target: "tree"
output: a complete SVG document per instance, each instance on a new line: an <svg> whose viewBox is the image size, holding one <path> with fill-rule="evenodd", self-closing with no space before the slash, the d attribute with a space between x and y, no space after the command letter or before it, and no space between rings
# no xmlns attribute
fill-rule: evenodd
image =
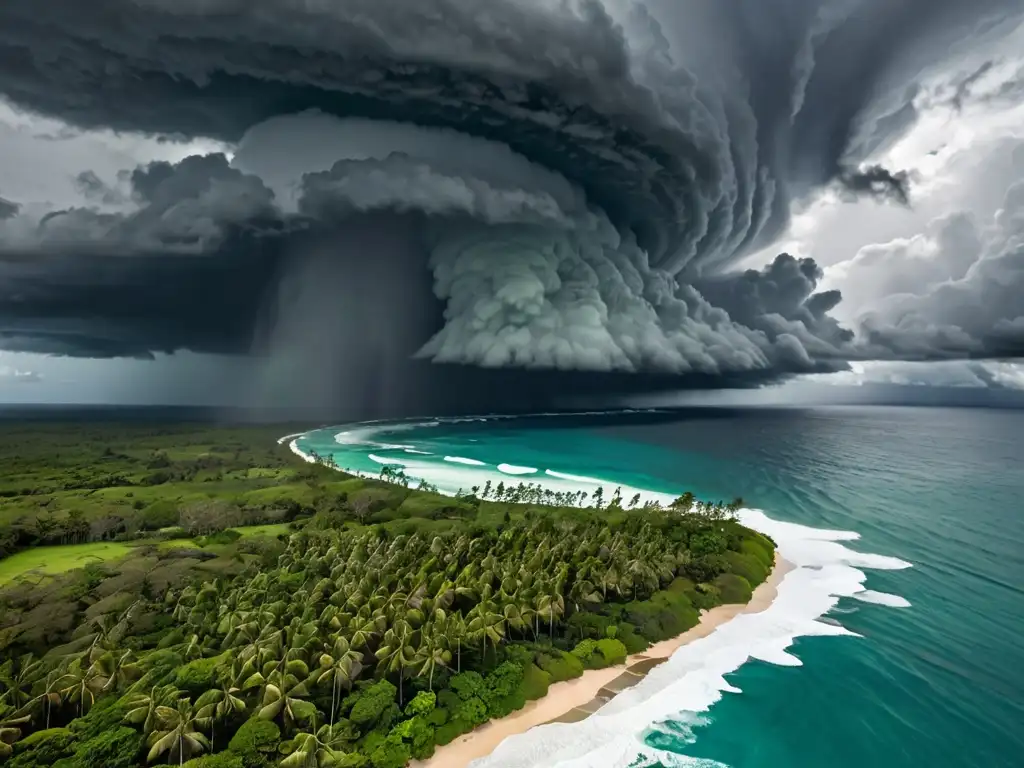
<svg viewBox="0 0 1024 768"><path fill-rule="evenodd" d="M330 684L332 691L330 719L330 726L334 725L339 692L342 688L349 690L362 669L363 654L352 647L348 639L339 634L330 648L330 652L323 653L318 660L320 670L317 676L317 684Z"/></svg>
<svg viewBox="0 0 1024 768"><path fill-rule="evenodd" d="M152 686L148 693L137 693L126 698L125 704L127 712L124 718L125 722L136 725L141 725L144 733L149 734L156 730L159 724L158 713L160 707L177 701L180 696L180 691L172 686Z"/></svg>
<svg viewBox="0 0 1024 768"><path fill-rule="evenodd" d="M10 658L0 666L0 685L11 705L16 709L20 708L30 701L32 685L44 674L45 668L43 662L34 658L33 654L29 653L16 658Z"/></svg>
<svg viewBox="0 0 1024 768"><path fill-rule="evenodd" d="M505 635L505 617L497 611L497 605L488 598L485 598L472 609L468 616L467 633L470 638L479 638L481 645L481 658L484 658L488 641L496 648Z"/></svg>
<svg viewBox="0 0 1024 768"><path fill-rule="evenodd" d="M97 693L103 693L118 689L128 682L137 678L142 674L141 670L134 661L134 657L130 649L125 651L115 652L108 651L97 658L91 666L91 670L94 674L93 686Z"/></svg>
<svg viewBox="0 0 1024 768"><path fill-rule="evenodd" d="M675 499L670 505L670 507L684 513L688 513L694 508L695 498L692 492L688 491Z"/></svg>
<svg viewBox="0 0 1024 768"><path fill-rule="evenodd" d="M412 628L406 620L400 619L390 628L386 631L380 647L376 652L375 656L382 664L384 674L397 674L398 678L399 706L402 705L403 678L407 669L413 666L415 658L415 649L411 646L412 634Z"/></svg>
<svg viewBox="0 0 1024 768"><path fill-rule="evenodd" d="M57 682L58 692L63 701L78 705L78 717L83 716L89 709L95 701L95 691L97 674L91 667L87 668L83 667L81 658L76 658Z"/></svg>
<svg viewBox="0 0 1024 768"><path fill-rule="evenodd" d="M271 662L264 666L264 670L269 670L269 674L255 673L243 684L243 689L262 686L263 691L260 708L254 713L257 718L272 721L281 718L286 729L298 722L305 722L315 715L316 709L313 704L305 700L310 695L307 681L311 679L307 665L302 660L294 659L276 666Z"/></svg>
<svg viewBox="0 0 1024 768"><path fill-rule="evenodd" d="M187 698L178 699L176 707L161 706L156 709L157 728L150 734L148 741L149 751L147 755L147 762L151 762L166 752L171 762L177 761L181 766L185 760L210 749L211 744L207 737L198 730L199 725L196 711Z"/></svg>
<svg viewBox="0 0 1024 768"><path fill-rule="evenodd" d="M211 745L215 740L215 733L216 723L225 719L234 714L244 712L246 708L246 703L240 695L240 689L229 684L223 684L218 688L210 689L200 696L195 702L197 722L204 728L209 727L211 732Z"/></svg>
<svg viewBox="0 0 1024 768"><path fill-rule="evenodd" d="M421 641L414 658L414 662L417 669L416 675L420 677L426 675L428 679L428 689L433 692L433 676L439 667L447 668L451 660L451 654L448 648L447 639L441 631L436 631L432 626L421 631Z"/></svg>

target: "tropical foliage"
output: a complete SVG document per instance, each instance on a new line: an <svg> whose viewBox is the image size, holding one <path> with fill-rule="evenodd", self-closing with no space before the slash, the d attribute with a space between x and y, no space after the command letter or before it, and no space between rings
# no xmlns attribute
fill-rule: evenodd
<svg viewBox="0 0 1024 768"><path fill-rule="evenodd" d="M774 545L731 519L733 506L705 504L686 494L666 509L620 493L558 494L530 485L473 488L453 500L406 488L402 477L389 475L402 494L395 502L385 486L356 485L298 517L287 536L250 544L232 537L218 557L232 566L213 570L190 568L171 578L152 578L161 561L151 557L142 586L128 594L122 573L92 571L60 585L60 597L90 619L65 633L45 634L33 653L0 626L0 758L15 767L44 764L64 768L168 763L196 768L329 767L399 768L494 717L503 716L546 694L549 684L581 675L585 669L620 664L630 654L695 625L700 611L726 600L745 600L772 567ZM374 523L384 511L397 517Z"/></svg>

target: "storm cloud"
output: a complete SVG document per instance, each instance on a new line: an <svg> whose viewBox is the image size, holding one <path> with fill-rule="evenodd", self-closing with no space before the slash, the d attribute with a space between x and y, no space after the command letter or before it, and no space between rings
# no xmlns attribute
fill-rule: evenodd
<svg viewBox="0 0 1024 768"><path fill-rule="evenodd" d="M463 366L686 377L708 383L840 370L854 359L1007 355L1024 335L1011 287L1020 257L1011 195L993 234L977 235L979 257L926 280L963 282L951 297L909 292L854 328L843 328L828 315L842 299L837 291L818 291L822 273L815 261L782 254L761 270L733 271L737 262L784 231L793 202L832 184L850 194L912 203L912 175L865 163L872 153L895 140L917 119L918 81L944 60L1005 34L1023 13L1011 0L845 0L670 2L503 0L376 0L312 6L295 0L189 2L158 0L53 1L44 15L26 0L0 5L0 94L18 106L80 128L224 141L232 151L128 168L120 188L77 168L76 184L91 205L38 214L0 200L0 345L10 349L85 356L142 356L178 350L239 354L285 354L289 347L309 350L293 362L313 365L313 347L298 342L316 331L333 334L335 351L314 347L328 379L343 375L341 360L384 358ZM351 345L353 315L362 329L383 328L374 345ZM384 336L401 339L381 352ZM987 303L991 318L973 312Z"/></svg>

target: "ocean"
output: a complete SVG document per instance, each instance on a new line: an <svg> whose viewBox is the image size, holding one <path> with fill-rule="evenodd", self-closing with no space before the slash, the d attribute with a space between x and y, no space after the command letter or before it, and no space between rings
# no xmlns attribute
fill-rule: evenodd
<svg viewBox="0 0 1024 768"><path fill-rule="evenodd" d="M570 487L640 490L648 497L669 498L687 489L708 500L744 498L743 521L772 535L796 569L785 576L770 610L734 620L706 639L686 647L637 686L582 723L544 726L510 739L474 768L526 768L530 766L729 766L733 768L1024 767L1024 410L852 407L702 410L380 423L316 430L297 439L296 448L332 454L340 466L377 475L383 463L401 463L407 476L423 478L449 492L487 482L541 482L555 489Z"/></svg>

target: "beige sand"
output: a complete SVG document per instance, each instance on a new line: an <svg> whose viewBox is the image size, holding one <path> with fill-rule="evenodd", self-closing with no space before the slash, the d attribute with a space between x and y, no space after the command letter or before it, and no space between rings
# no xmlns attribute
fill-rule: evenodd
<svg viewBox="0 0 1024 768"><path fill-rule="evenodd" d="M411 768L464 768L472 761L490 754L505 738L526 731L535 726L554 721L571 722L583 719L598 708L616 693L638 682L653 666L666 660L680 647L710 634L719 626L742 613L757 613L766 609L776 597L778 584L794 566L778 557L769 579L754 591L751 601L744 605L719 606L702 614L700 624L678 637L655 644L643 653L630 656L624 664L612 668L585 671L581 678L552 685L544 698L529 703L522 709L502 719L494 720L438 749L428 761L412 761Z"/></svg>

